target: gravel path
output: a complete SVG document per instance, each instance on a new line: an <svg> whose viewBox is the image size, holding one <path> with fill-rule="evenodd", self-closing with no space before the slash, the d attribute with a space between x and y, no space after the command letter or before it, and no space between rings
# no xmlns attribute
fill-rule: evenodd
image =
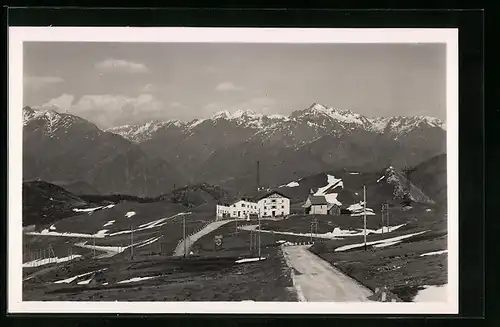
<svg viewBox="0 0 500 327"><path fill-rule="evenodd" d="M373 294L370 290L344 274L325 261L308 250L308 246L289 246L283 248L283 252L288 265L294 270L294 283L299 297L302 301L313 302L359 302L370 301L366 298Z"/></svg>
<svg viewBox="0 0 500 327"><path fill-rule="evenodd" d="M192 235L187 237L186 240L182 240L177 246L174 252L174 256L182 256L184 253L184 244L186 241L186 252L189 253L191 246L199 239L209 233L230 222L236 221L234 220L219 220L221 221L216 221L209 224L204 228L196 233Z"/></svg>

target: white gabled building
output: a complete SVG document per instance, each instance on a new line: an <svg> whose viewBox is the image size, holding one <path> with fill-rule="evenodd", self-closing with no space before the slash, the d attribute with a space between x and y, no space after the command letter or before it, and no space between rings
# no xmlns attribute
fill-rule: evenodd
<svg viewBox="0 0 500 327"><path fill-rule="evenodd" d="M217 204L216 207L216 217L219 218L226 218L230 217L231 214L230 207L228 204Z"/></svg>
<svg viewBox="0 0 500 327"><path fill-rule="evenodd" d="M303 206L305 209L305 213L308 214L318 214L327 215L328 213L328 203L324 195L310 195Z"/></svg>
<svg viewBox="0 0 500 327"><path fill-rule="evenodd" d="M340 215L340 205L333 203L329 203L324 195L310 195L302 207L305 209L305 214L329 215L333 215L337 216Z"/></svg>
<svg viewBox="0 0 500 327"><path fill-rule="evenodd" d="M285 216L290 214L290 198L276 191L274 191L261 197L257 200L259 217L270 217Z"/></svg>
<svg viewBox="0 0 500 327"><path fill-rule="evenodd" d="M258 210L257 203L250 201L247 199L241 199L229 205L225 204L220 204L216 206L216 214L217 218L237 218L250 220L250 215L258 215Z"/></svg>
<svg viewBox="0 0 500 327"><path fill-rule="evenodd" d="M231 217L236 218L241 218L249 220L251 214L257 215L258 214L258 210L257 203L250 201L246 199L242 199L238 201L233 203L230 207L231 215Z"/></svg>
<svg viewBox="0 0 500 327"><path fill-rule="evenodd" d="M261 197L255 202L245 198L239 200L230 204L220 204L216 205L216 215L217 219L226 218L236 218L250 220L250 215L256 215L259 217L282 217L290 214L290 198L276 191L273 191Z"/></svg>

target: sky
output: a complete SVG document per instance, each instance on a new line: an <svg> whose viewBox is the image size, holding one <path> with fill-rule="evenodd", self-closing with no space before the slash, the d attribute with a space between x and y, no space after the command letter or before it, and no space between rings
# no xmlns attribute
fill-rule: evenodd
<svg viewBox="0 0 500 327"><path fill-rule="evenodd" d="M251 110L266 114L289 114L293 111L305 109L315 102L326 106L348 110L370 117L379 116L431 116L446 120L446 44L233 44L195 43L112 43L64 42L25 42L23 54L23 106L54 108L86 118L102 128L141 123L155 119L160 120L178 119L188 121L197 118L207 118L219 111Z"/></svg>

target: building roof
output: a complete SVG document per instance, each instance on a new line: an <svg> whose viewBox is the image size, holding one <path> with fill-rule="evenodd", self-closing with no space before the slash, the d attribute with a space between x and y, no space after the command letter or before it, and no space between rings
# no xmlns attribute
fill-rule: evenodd
<svg viewBox="0 0 500 327"><path fill-rule="evenodd" d="M274 194L277 194L285 198L289 199L291 198L277 191L272 191L270 192L269 192L261 196L256 198L256 201L258 201L262 199L266 198Z"/></svg>
<svg viewBox="0 0 500 327"><path fill-rule="evenodd" d="M312 206L313 205L324 205L328 204L327 200L326 200L325 196L320 196L314 195L309 197Z"/></svg>
<svg viewBox="0 0 500 327"><path fill-rule="evenodd" d="M334 203L329 203L327 207L327 210L329 210L335 207L339 208L341 207Z"/></svg>
<svg viewBox="0 0 500 327"><path fill-rule="evenodd" d="M245 197L243 198L239 198L234 200L230 202L228 206L230 206L239 202L243 201L253 203L255 203L255 201L251 201L253 200L248 198L249 197Z"/></svg>

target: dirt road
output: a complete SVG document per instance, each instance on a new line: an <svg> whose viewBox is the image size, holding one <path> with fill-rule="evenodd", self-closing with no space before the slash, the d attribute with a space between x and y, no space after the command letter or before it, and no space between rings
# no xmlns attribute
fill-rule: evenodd
<svg viewBox="0 0 500 327"><path fill-rule="evenodd" d="M351 278L345 275L325 261L308 250L308 246L290 246L282 248L287 263L289 267L293 268L294 274L294 283L300 300L310 302L351 302L370 301L366 299L373 294L369 289L363 286Z"/></svg>
<svg viewBox="0 0 500 327"><path fill-rule="evenodd" d="M226 224L236 220L223 220L219 221L216 221L209 224L204 228L196 233L190 236L186 237L186 240L182 240L177 246L174 252L174 256L179 256L183 255L185 250L184 247L184 242L186 242L186 252L189 253L191 246L199 239L205 235L213 231Z"/></svg>
<svg viewBox="0 0 500 327"><path fill-rule="evenodd" d="M261 233L268 233L278 235L298 236L301 237L310 237L311 235L312 234L302 233L284 232L269 230L262 230L261 228ZM247 226L242 226L238 227L238 229L248 231L254 231L258 230L258 225L245 225ZM328 239L329 240L335 239L339 239L338 237L334 237L330 235L318 234L314 234L314 238Z"/></svg>

